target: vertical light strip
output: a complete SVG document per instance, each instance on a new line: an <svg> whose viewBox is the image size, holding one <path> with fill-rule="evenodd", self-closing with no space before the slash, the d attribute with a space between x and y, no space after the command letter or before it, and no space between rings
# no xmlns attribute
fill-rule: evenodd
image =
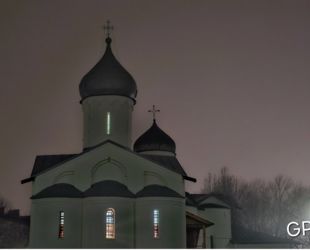
<svg viewBox="0 0 310 250"><path fill-rule="evenodd" d="M157 209L153 210L153 237L156 239L160 238L159 237L159 211L160 210Z"/></svg>
<svg viewBox="0 0 310 250"><path fill-rule="evenodd" d="M59 222L59 229L58 238L64 238L64 211L60 211Z"/></svg>
<svg viewBox="0 0 310 250"><path fill-rule="evenodd" d="M106 130L108 136L109 134L110 136L110 112L107 112L107 132Z"/></svg>
<svg viewBox="0 0 310 250"><path fill-rule="evenodd" d="M106 212L106 239L115 239L115 212L113 208L108 208Z"/></svg>

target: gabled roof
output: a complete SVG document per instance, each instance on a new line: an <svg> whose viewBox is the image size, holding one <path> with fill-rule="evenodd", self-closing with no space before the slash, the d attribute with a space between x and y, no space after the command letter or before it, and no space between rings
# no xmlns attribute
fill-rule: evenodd
<svg viewBox="0 0 310 250"><path fill-rule="evenodd" d="M197 207L198 205L198 204L191 196L193 195L187 192L185 193L186 195L186 206L190 206Z"/></svg>
<svg viewBox="0 0 310 250"><path fill-rule="evenodd" d="M31 176L34 176L47 169L57 164L65 161L79 154L61 154L59 155L40 155L36 157Z"/></svg>
<svg viewBox="0 0 310 250"><path fill-rule="evenodd" d="M63 164L68 161L72 160L85 154L105 144L110 143L127 151L135 155L158 164L163 167L179 174L183 176L183 178L192 181L197 181L194 178L187 176L184 170L180 164L175 157L170 158L166 156L148 156L136 153L130 149L111 140L107 140L93 147L85 149L83 152L76 154L54 155L41 155L36 157L35 163L30 177L22 180L21 183L23 184L28 182L33 181L36 176L41 174L44 172L59 166Z"/></svg>
<svg viewBox="0 0 310 250"><path fill-rule="evenodd" d="M222 207L227 207L228 209L229 205L231 207L240 208L238 204L233 200L232 200L226 195L220 193L216 193L212 192L211 193L203 194L188 194L188 197L192 200L196 202L197 206L202 208L207 207L208 207L207 204L211 205L209 207L209 208L214 207L216 207L216 204L212 202L207 202L209 203L205 204L204 201L212 197L213 197L226 204L228 205L226 206L223 205L225 204L220 204L223 206L218 206L219 208ZM218 203L217 205L219 205Z"/></svg>
<svg viewBox="0 0 310 250"><path fill-rule="evenodd" d="M215 193L203 194L194 194L186 193L186 205L189 206L197 207L198 209L213 208L217 208L230 209L230 206L234 206L239 207L235 205L237 204L231 204L231 203L227 198L225 195ZM209 199L209 201L205 202L205 201Z"/></svg>
<svg viewBox="0 0 310 250"><path fill-rule="evenodd" d="M213 225L214 225L214 223L201 217L201 216L196 215L187 211L186 212L186 224L187 226L196 225L206 225L204 226L209 227Z"/></svg>
<svg viewBox="0 0 310 250"><path fill-rule="evenodd" d="M141 156L144 158L145 158L159 164L160 165L164 166L169 169L182 175L183 176L187 176L187 175L183 168L175 156L154 155L142 154L138 154Z"/></svg>

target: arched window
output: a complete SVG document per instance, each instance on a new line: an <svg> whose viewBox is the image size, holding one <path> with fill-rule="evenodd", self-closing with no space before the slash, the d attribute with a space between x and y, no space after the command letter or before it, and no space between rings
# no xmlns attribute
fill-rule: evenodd
<svg viewBox="0 0 310 250"><path fill-rule="evenodd" d="M60 211L59 216L59 228L58 237L62 239L63 237L64 239L64 211Z"/></svg>
<svg viewBox="0 0 310 250"><path fill-rule="evenodd" d="M153 212L153 238L158 239L159 237L159 211L158 209L154 209Z"/></svg>
<svg viewBox="0 0 310 250"><path fill-rule="evenodd" d="M106 211L106 238L109 239L115 239L115 210L112 208L108 208Z"/></svg>

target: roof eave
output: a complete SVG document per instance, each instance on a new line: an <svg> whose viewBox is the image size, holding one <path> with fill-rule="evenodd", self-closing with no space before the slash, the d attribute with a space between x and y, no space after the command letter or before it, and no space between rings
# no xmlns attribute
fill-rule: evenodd
<svg viewBox="0 0 310 250"><path fill-rule="evenodd" d="M34 181L35 177L33 176L30 177L22 180L21 179L21 184L23 184Z"/></svg>
<svg viewBox="0 0 310 250"><path fill-rule="evenodd" d="M192 177L187 176L183 176L184 179L195 183L197 182L197 179Z"/></svg>
<svg viewBox="0 0 310 250"><path fill-rule="evenodd" d="M41 172L22 180L21 183L23 184L32 181L34 181L35 177L56 167L68 161L72 160L81 156L105 144L110 143L123 149L130 153L131 153L143 159L154 163L165 168L165 167L156 162L149 159L138 153L135 152L129 148L122 145L118 143L108 139L96 145L83 150L82 152L73 156L46 169ZM194 182L198 181L194 178L183 175L182 177L187 180ZM175 173L178 173L170 169L166 168L166 169Z"/></svg>

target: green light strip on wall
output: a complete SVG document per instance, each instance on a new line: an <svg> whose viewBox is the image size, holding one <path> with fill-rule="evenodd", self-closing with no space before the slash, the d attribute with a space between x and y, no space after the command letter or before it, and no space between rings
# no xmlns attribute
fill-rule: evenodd
<svg viewBox="0 0 310 250"><path fill-rule="evenodd" d="M107 134L110 135L110 112L107 112Z"/></svg>

